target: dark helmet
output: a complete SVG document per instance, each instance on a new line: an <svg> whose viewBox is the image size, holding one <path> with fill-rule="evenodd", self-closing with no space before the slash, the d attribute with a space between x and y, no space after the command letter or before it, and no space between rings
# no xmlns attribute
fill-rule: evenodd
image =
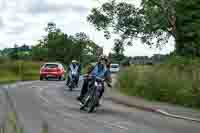
<svg viewBox="0 0 200 133"><path fill-rule="evenodd" d="M103 61L102 60L106 62L107 64L108 60L106 56L100 56L99 59L99 61Z"/></svg>

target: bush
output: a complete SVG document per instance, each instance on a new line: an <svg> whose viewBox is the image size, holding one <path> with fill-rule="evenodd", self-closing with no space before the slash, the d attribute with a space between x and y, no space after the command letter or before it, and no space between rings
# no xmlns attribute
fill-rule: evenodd
<svg viewBox="0 0 200 133"><path fill-rule="evenodd" d="M17 61L6 61L8 62L0 63L0 83L11 82L19 80L25 81L26 80L35 80L39 79L39 72L41 64L40 62L33 62Z"/></svg>
<svg viewBox="0 0 200 133"><path fill-rule="evenodd" d="M200 64L198 59L189 60L184 58L176 57L175 59L170 58L170 60L160 65L152 66L132 66L122 71L119 75L118 82L117 86L122 92L132 96L138 96L146 98L146 99L159 101L182 105L189 107L193 107L200 108L200 72Z"/></svg>
<svg viewBox="0 0 200 133"><path fill-rule="evenodd" d="M0 56L0 64L2 64L8 61L10 59L8 57Z"/></svg>

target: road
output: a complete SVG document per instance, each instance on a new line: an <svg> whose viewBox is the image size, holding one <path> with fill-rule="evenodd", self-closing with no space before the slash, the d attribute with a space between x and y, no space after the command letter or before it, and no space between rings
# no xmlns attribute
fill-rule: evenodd
<svg viewBox="0 0 200 133"><path fill-rule="evenodd" d="M79 110L79 105L76 98L80 92L80 89L77 89L72 92L67 91L64 82L56 81L35 81L33 82L29 82L19 83L15 85L10 86L9 93L12 97L15 102L17 112L20 117L22 123L23 123L27 133L40 133L44 125L48 126L49 133L199 133L200 129L200 124L194 122L183 120L165 117L157 114L136 109L117 104L105 99L102 102L102 106L98 109L96 113L88 114L85 112Z"/></svg>

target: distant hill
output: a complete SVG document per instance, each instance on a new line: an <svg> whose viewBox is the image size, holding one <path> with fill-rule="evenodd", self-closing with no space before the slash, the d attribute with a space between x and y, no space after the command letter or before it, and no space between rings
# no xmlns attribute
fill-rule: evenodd
<svg viewBox="0 0 200 133"><path fill-rule="evenodd" d="M29 53L31 51L31 47L27 45L23 45L18 47L12 48L6 48L2 50L0 50L0 55L7 56L8 56L14 52L16 52L16 51L20 53Z"/></svg>

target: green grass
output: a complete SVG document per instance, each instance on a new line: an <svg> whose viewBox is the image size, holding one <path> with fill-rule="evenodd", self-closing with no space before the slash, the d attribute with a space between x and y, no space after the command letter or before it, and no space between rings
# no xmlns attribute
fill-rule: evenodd
<svg viewBox="0 0 200 133"><path fill-rule="evenodd" d="M23 133L23 129L17 126L17 124L16 113L12 112L8 112L7 114L7 118L4 124L4 126L3 124L0 128L0 133Z"/></svg>
<svg viewBox="0 0 200 133"><path fill-rule="evenodd" d="M19 126L23 126L24 125L19 125L17 118L17 116L15 112L7 112L7 119L3 122L5 123L1 125L0 129L0 133L24 133L24 129L23 127L19 127ZM48 123L44 121L41 126L41 133L47 133L49 132L49 128Z"/></svg>
<svg viewBox="0 0 200 133"><path fill-rule="evenodd" d="M8 61L6 62L0 62L0 83L8 83L17 81L22 80L22 81L33 80L38 80L39 78L39 72L41 64L40 62L36 62L14 61Z"/></svg>
<svg viewBox="0 0 200 133"><path fill-rule="evenodd" d="M150 66L132 66L123 70L119 75L117 84L116 85L120 90L121 92L131 96L137 96L145 98L149 100L166 102L174 104L177 104L189 107L200 108L200 59L187 59L179 57L173 57L166 62L160 65Z"/></svg>

